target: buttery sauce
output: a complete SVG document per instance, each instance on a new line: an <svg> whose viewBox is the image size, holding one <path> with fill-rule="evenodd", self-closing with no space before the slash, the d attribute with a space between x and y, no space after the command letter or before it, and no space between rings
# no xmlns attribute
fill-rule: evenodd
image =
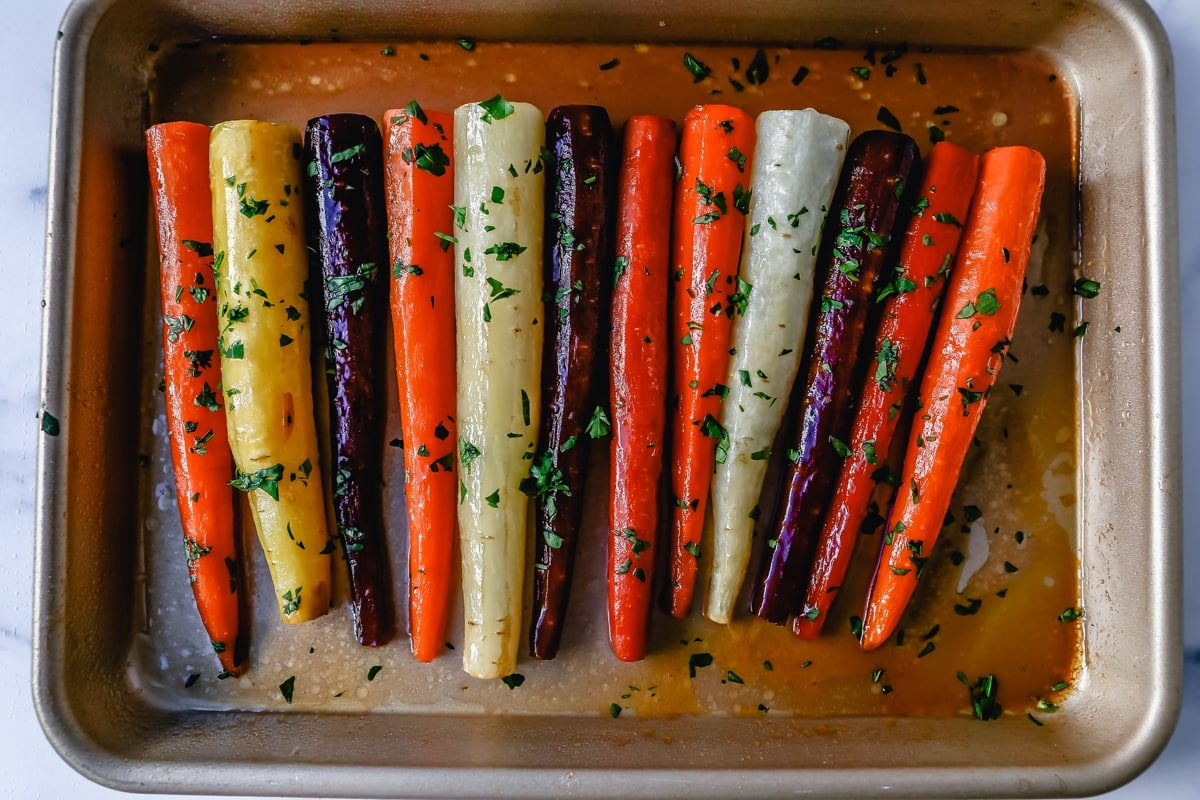
<svg viewBox="0 0 1200 800"><path fill-rule="evenodd" d="M405 636L374 650L354 643L344 602L316 622L287 627L278 618L263 560L243 514L251 601L249 668L243 677L221 680L188 591L158 384L161 373L146 376L142 449L152 457L143 497L144 609L129 676L146 695L168 707L390 712L624 714L642 717L705 713L754 716L953 715L972 713L967 683L994 674L1005 713L1043 717L1068 694L1082 658L1080 624L1058 619L1079 601L1076 504L1075 350L1070 293L1075 254L1075 110L1066 87L1037 56L1025 53L942 53L920 48L765 49L766 80L747 79L755 47L458 43L253 44L217 42L164 51L152 92L150 122L187 119L209 123L246 116L303 125L309 117L341 111L381 116L415 98L425 107L445 109L496 95L535 103L544 111L569 102L605 105L617 126L632 113L661 113L679 120L691 105L708 102L734 103L749 112L810 106L848 120L855 134L894 121L926 150L937 135L978 152L1009 143L1041 149L1048 167L1041 227L1011 352L985 413L939 542L897 637L876 652L862 653L851 631L879 545L879 534L861 537L852 570L819 640L808 643L743 611L728 628L708 623L699 612L708 564L702 563L693 614L683 623L653 614L649 658L635 665L618 662L608 649L604 580L608 447L595 448L573 593L559 658L545 663L524 656L510 680L487 682L470 679L460 669L461 615L451 617L446 653L429 666L413 660ZM385 455L386 517L399 598L405 597L406 552L401 451L391 446ZM147 330L158 330L156 269L147 269ZM382 390L389 400L389 439L400 438L393 377ZM712 72L700 80L683 64L686 51ZM294 677L289 700L279 688Z"/></svg>

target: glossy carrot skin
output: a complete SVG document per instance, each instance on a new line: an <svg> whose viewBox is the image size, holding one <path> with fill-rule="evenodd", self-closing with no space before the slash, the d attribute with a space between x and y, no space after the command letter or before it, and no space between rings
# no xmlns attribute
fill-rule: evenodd
<svg viewBox="0 0 1200 800"><path fill-rule="evenodd" d="M385 184L392 277L391 309L402 428L404 435L405 490L409 536L409 619L412 650L418 661L429 662L443 651L452 582L453 547L456 535L458 489L454 453L457 431L455 419L456 388L453 250L434 234L453 231L453 114L424 110L415 104L385 113Z"/></svg>
<svg viewBox="0 0 1200 800"><path fill-rule="evenodd" d="M460 462L458 515L464 624L462 645L463 669L475 678L498 679L515 672L523 626L530 543L531 499L553 483L545 470L535 472L541 410L541 365L544 334L543 249L545 222L545 115L538 107L522 102L510 103L500 96L456 107L454 121L456 219L454 227L458 421Z"/></svg>
<svg viewBox="0 0 1200 800"><path fill-rule="evenodd" d="M1005 147L989 151L981 158L979 183L966 222L960 252L950 278L919 394L922 412L916 417L907 448L896 502L890 517L864 616L862 646L868 651L881 645L896 628L933 549L975 431L1011 340L1044 186L1045 166L1042 155L1026 147Z"/></svg>
<svg viewBox="0 0 1200 800"><path fill-rule="evenodd" d="M227 435L218 347L218 320L212 262L212 210L208 168L209 127L198 123L176 122L153 126L145 132L159 247L164 346L164 381L168 430L190 583L202 622L225 673L240 675L248 651L240 626L244 588L239 542L236 534L232 488L233 462Z"/></svg>
<svg viewBox="0 0 1200 800"><path fill-rule="evenodd" d="M324 325L325 360L333 450L333 502L338 533L349 569L351 614L355 635L360 644L373 646L387 643L394 631L390 568L382 518L381 475L384 418L375 390L383 381L384 338L378 334L385 324L385 257L381 141L378 127L370 118L347 113L310 119L305 135L307 196L312 209L310 235L313 252L313 277L319 277Z"/></svg>
<svg viewBox="0 0 1200 800"><path fill-rule="evenodd" d="M607 312L613 244L610 209L616 196L612 167L612 130L606 110L596 106L559 106L549 113L546 125L546 149L553 154L552 174L546 182L547 227L544 242L544 276L543 403L538 462L561 472L561 487L537 495L533 610L530 629L530 654L539 659L554 658L559 648L568 601L584 500L583 494L590 439L600 432L588 430L602 393L605 344L600 329L601 308Z"/></svg>
<svg viewBox="0 0 1200 800"><path fill-rule="evenodd" d="M892 442L915 386L922 358L960 238L978 172L978 156L950 142L935 143L927 160L915 211L904 234L897 271L876 295L876 301L885 303L859 401L857 417L847 443L851 452L844 460L822 528L803 604L793 623L793 631L803 638L815 638L820 632L849 566L856 539L868 516L880 468L888 462Z"/></svg>
<svg viewBox="0 0 1200 800"><path fill-rule="evenodd" d="M685 117L679 152L681 172L676 188L672 235L674 294L670 335L674 347L672 442L672 488L674 496L670 534L669 581L665 589L666 611L679 620L687 615L693 596L708 494L718 447L723 444L724 432L719 422L721 397L718 385L725 379L733 309L730 299L735 289L751 180L743 165L753 159L754 119L738 108L720 105L695 106ZM737 153L747 159L741 165Z"/></svg>
<svg viewBox="0 0 1200 800"><path fill-rule="evenodd" d="M292 126L255 120L232 120L215 125L210 139L209 168L213 210L213 246L219 322L218 348L222 356L222 383L226 401L227 429L235 466L234 488L245 492L271 579L280 616L287 625L306 622L328 613L332 586L330 555L334 545L329 531L313 391L311 324L307 292L310 266L305 237L301 135Z"/></svg>
<svg viewBox="0 0 1200 800"><path fill-rule="evenodd" d="M893 233L905 223L906 190L919 163L918 147L908 136L882 131L870 131L857 137L850 147L830 211L817 264L817 293L806 341L810 344L799 374L805 375L797 438L791 451L790 466L771 538L774 543L753 596L755 614L771 622L782 623L799 610L826 507L836 481L841 460L835 441L845 446L856 411L855 391L862 385L879 316L879 305L873 301L878 281L894 253Z"/></svg>
<svg viewBox="0 0 1200 800"><path fill-rule="evenodd" d="M615 655L622 661L637 661L645 657L659 514L658 491L664 455L665 403L670 349L666 313L669 292L670 246L670 215L674 185L675 125L667 117L633 116L626 122L618 192L610 367L610 404L613 436L611 444L609 534L607 557L609 639Z"/></svg>

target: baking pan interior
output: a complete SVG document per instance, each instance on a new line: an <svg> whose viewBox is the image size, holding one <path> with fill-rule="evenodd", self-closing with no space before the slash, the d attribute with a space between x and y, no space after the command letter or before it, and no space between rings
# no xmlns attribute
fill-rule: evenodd
<svg viewBox="0 0 1200 800"><path fill-rule="evenodd" d="M1177 332L1172 79L1164 35L1141 2L942 3L915 1L885 10L873 3L760 2L748 8L704 0L686 4L517 2L501 4L339 3L255 1L109 0L74 5L64 22L57 63L43 400L65 422L60 437L43 437L39 485L35 699L47 734L68 761L96 781L127 790L374 796L579 795L777 794L955 796L1079 795L1115 786L1146 766L1171 734L1179 695L1179 552ZM374 709L358 704L261 710L188 707L144 680L140 668L146 551L144 391L158 356L148 265L143 141L155 71L166 49L213 38L237 41L510 41L797 45L832 36L854 46L910 41L958 51L1034 50L1044 56L1078 102L1080 268L1105 288L1086 308L1090 328L1122 335L1082 337L1070 373L1075 471L1072 488L1083 624L1081 660L1069 700L1040 727L1018 714L984 724L966 716L746 716L715 714L613 720L604 715L536 711L470 714L429 707Z"/></svg>

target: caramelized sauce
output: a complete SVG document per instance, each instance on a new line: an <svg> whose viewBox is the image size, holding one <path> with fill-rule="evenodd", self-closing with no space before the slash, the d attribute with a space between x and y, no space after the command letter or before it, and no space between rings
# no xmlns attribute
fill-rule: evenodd
<svg viewBox="0 0 1200 800"><path fill-rule="evenodd" d="M1071 679L1082 654L1078 623L1059 622L1059 613L1079 602L1075 492L1076 449L1074 347L1070 329L1052 331L1051 312L1069 315L1068 293L1075 254L1075 116L1072 101L1050 67L1032 54L909 52L885 64L881 47L870 64L860 49L818 50L765 49L769 78L758 86L745 78L755 47L478 44L470 51L453 42L398 44L278 44L212 43L168 53L159 64L150 120L187 119L211 123L243 116L302 124L310 117L339 111L380 115L415 98L425 107L446 109L499 93L549 109L568 102L604 104L617 125L634 112L681 116L693 104L719 100L749 110L812 107L847 119L855 133L881 126L882 105L927 151L934 126L949 140L977 151L1004 144L1027 144L1044 152L1048 166L1041 233L1027 284L1050 288L1025 295L1011 351L961 478L948 523L903 624L905 634L874 653L862 653L850 633L879 544L879 534L862 537L852 570L820 640L808 643L744 613L726 628L703 620L697 607L683 624L654 614L649 658L638 664L620 664L609 652L604 614L604 558L608 464L603 452L594 456L574 592L559 658L547 663L521 659L522 685L472 680L460 671L457 624L447 630L448 652L429 666L415 662L403 637L378 650L355 645L344 604L314 623L286 627L277 618L262 559L251 545L252 654L246 677L219 681L187 589L176 512L169 500L170 469L156 375L146 376L144 441L151 442L153 478L143 488L146 564L146 626L134 649L131 679L164 706L200 708L285 708L278 685L295 675L292 707L327 711L611 713L614 707L642 716L706 713L819 717L874 714L947 715L969 713L968 689L955 677L997 676L999 701L1009 713L1036 712L1036 698L1061 699L1051 686ZM407 575L400 451L389 447L387 516L395 576ZM380 388L390 400L388 438L399 437L394 385ZM712 70L698 83L682 61L685 50Z"/></svg>

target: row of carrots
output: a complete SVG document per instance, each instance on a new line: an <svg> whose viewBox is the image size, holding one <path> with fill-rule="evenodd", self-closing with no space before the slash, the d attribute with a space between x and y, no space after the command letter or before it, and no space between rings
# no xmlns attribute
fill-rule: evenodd
<svg viewBox="0 0 1200 800"><path fill-rule="evenodd" d="M604 108L566 105L549 113L498 96L445 114L410 105L387 113L382 132L365 116L337 115L310 120L303 141L291 127L261 122L165 123L146 132L161 256L168 421L191 581L203 621L226 672L241 670L247 649L239 634L240 577L231 488L247 491L284 620L304 622L329 608L330 554L340 549L349 565L352 617L359 642L378 645L393 636L392 596L380 506L381 420L373 390L383 384L383 325L389 272L409 520L409 612L414 655L426 662L443 650L457 530L464 601L464 670L480 678L508 676L516 666L526 576L526 524L531 502L536 534L530 650L539 659L557 655L569 595L591 441L612 435L607 569L610 640L618 659L644 657L655 573L662 575L663 605L676 618L690 613L711 497L712 569L703 611L714 622L730 623L750 565L755 524L771 526L751 600L754 614L811 638L819 633L848 567L858 532L881 519L885 533L864 616L862 646L876 648L894 631L936 540L967 450L1011 337L1044 182L1043 158L1025 147L1005 147L977 156L948 142L936 143L923 166L915 142L900 134L870 130L850 143L847 123L809 109L748 115L732 106L697 106L677 129L666 117L636 116L627 121L619 148ZM777 512L759 514L767 468L789 404L797 423ZM322 464L311 390L310 340L324 351L332 439ZM327 530L325 492L332 496L336 530ZM670 507L660 508L660 481L670 483ZM666 543L655 534L669 513Z"/></svg>

